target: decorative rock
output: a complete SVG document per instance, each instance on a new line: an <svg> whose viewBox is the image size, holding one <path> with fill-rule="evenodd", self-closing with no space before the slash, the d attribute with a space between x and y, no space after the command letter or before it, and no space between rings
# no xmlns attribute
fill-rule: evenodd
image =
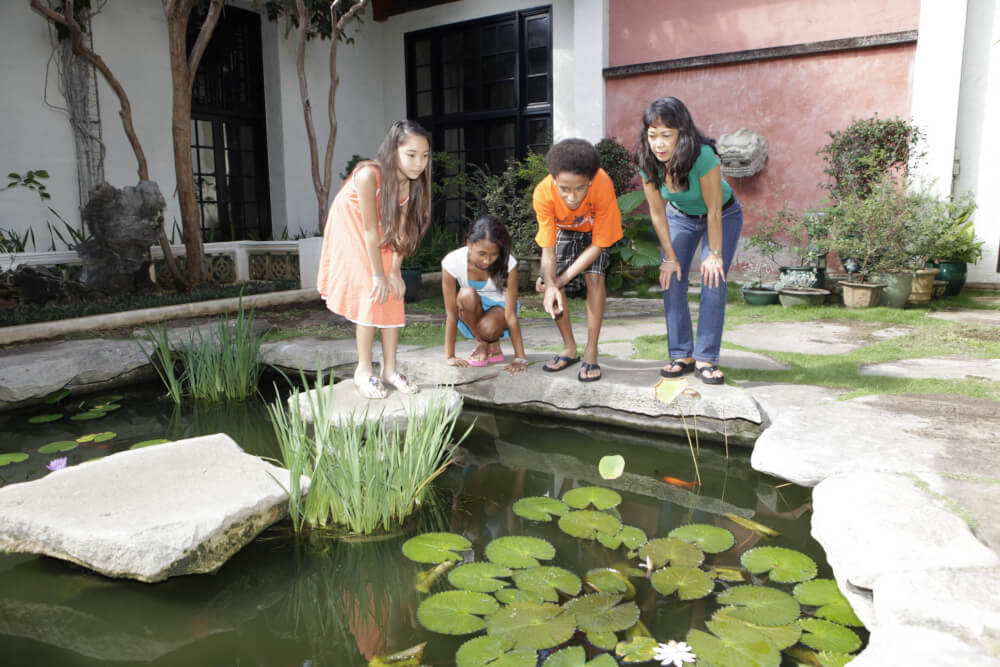
<svg viewBox="0 0 1000 667"><path fill-rule="evenodd" d="M262 360L266 363L296 372L300 369L311 375L317 370L317 361L323 371L349 365L353 368L357 362L356 342L352 339L332 339L312 337L301 337L289 340L263 343L261 347ZM373 354L376 359L381 356L380 343L376 340L373 344ZM400 345L397 350L401 353L417 348L412 346Z"/></svg>
<svg viewBox="0 0 1000 667"><path fill-rule="evenodd" d="M410 414L423 414L431 401L444 399L449 409L459 409L462 403L462 398L455 390L445 387L425 389L415 394L404 394L387 385L388 396L384 399L365 399L358 392L350 379L333 385L327 385L318 391L333 391L333 413L331 417L334 423L343 423L355 418L362 418L367 422L382 422L388 426L396 425L405 430ZM306 423L313 423L314 417L309 404L315 400L317 389L297 394L297 406ZM293 396L288 399L289 409L296 409Z"/></svg>
<svg viewBox="0 0 1000 667"><path fill-rule="evenodd" d="M215 572L237 551L287 512L288 472L243 452L226 434L215 434L116 454L106 458L60 470L35 481L0 488L0 550L17 553L36 553L70 561L108 576L154 582L178 575Z"/></svg>
<svg viewBox="0 0 1000 667"><path fill-rule="evenodd" d="M737 178L748 177L760 172L763 168L768 156L768 146L764 136L748 128L741 128L734 132L723 134L718 138L717 147L721 163L721 170L724 176Z"/></svg>

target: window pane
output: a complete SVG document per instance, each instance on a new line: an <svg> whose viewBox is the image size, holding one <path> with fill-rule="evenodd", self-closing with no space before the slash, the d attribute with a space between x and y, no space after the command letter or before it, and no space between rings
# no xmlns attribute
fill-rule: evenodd
<svg viewBox="0 0 1000 667"><path fill-rule="evenodd" d="M497 36L497 48L501 50L512 50L516 48L516 39L514 26L514 22L509 22L498 27Z"/></svg>
<svg viewBox="0 0 1000 667"><path fill-rule="evenodd" d="M525 25L526 39L526 46L528 49L541 47L548 48L549 44L548 16L541 16L528 19Z"/></svg>
<svg viewBox="0 0 1000 667"><path fill-rule="evenodd" d="M484 103L486 107L511 107L515 105L514 85L513 81L508 81L484 86Z"/></svg>
<svg viewBox="0 0 1000 667"><path fill-rule="evenodd" d="M444 113L456 113L462 111L463 105L462 93L462 88L453 88L443 91L443 109Z"/></svg>
<svg viewBox="0 0 1000 667"><path fill-rule="evenodd" d="M419 66L431 64L431 44L430 40L419 40L414 45L414 53L415 65Z"/></svg>
<svg viewBox="0 0 1000 667"><path fill-rule="evenodd" d="M431 68L429 67L420 67L416 68L416 91L425 91L430 90L432 86L431 81Z"/></svg>
<svg viewBox="0 0 1000 667"><path fill-rule="evenodd" d="M527 75L548 74L548 50L543 48L536 48L527 50Z"/></svg>
<svg viewBox="0 0 1000 667"><path fill-rule="evenodd" d="M251 202L256 200L256 189L255 180L251 178L244 178L242 184L243 188L242 193L242 200Z"/></svg>
<svg viewBox="0 0 1000 667"><path fill-rule="evenodd" d="M526 88L526 104L540 103L544 103L548 101L548 80L547 76L528 77Z"/></svg>
<svg viewBox="0 0 1000 667"><path fill-rule="evenodd" d="M216 186L216 180L214 176L198 176L196 179L196 187L198 200L204 202L212 202L217 201Z"/></svg>
<svg viewBox="0 0 1000 667"><path fill-rule="evenodd" d="M241 143L240 148L244 150L253 150L254 142L252 126L247 125L242 125L240 128L240 141Z"/></svg>
<svg viewBox="0 0 1000 667"><path fill-rule="evenodd" d="M206 173L214 174L215 170L214 155L214 149L210 148L201 148L199 151L200 160L199 165L195 170Z"/></svg>
<svg viewBox="0 0 1000 667"><path fill-rule="evenodd" d="M462 63L446 63L443 67L443 87L453 87L460 86L463 82Z"/></svg>
<svg viewBox="0 0 1000 667"><path fill-rule="evenodd" d="M213 127L211 121L199 120L197 123L197 139L198 145L205 146L214 146L213 135Z"/></svg>
<svg viewBox="0 0 1000 667"><path fill-rule="evenodd" d="M432 115L432 92L427 92L425 93L418 93L416 97L417 116L422 117Z"/></svg>
<svg viewBox="0 0 1000 667"><path fill-rule="evenodd" d="M526 121L526 143L530 151L540 151L545 150L552 140L552 135L550 125L550 120L546 118L532 119Z"/></svg>
<svg viewBox="0 0 1000 667"><path fill-rule="evenodd" d="M463 33L457 32L445 36L442 40L442 61L450 61L459 60L462 56L464 52L464 44Z"/></svg>

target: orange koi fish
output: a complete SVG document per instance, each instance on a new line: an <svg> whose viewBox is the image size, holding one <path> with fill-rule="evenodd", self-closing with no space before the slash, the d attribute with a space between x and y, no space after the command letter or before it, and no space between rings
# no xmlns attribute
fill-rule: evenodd
<svg viewBox="0 0 1000 667"><path fill-rule="evenodd" d="M686 481L681 479L670 477L663 477L662 480L667 483L674 486L687 489L691 489L695 487L697 483L694 481Z"/></svg>

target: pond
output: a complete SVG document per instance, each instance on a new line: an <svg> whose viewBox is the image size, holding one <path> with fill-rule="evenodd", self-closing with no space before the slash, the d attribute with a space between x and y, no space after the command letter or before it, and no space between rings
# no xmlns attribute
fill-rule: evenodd
<svg viewBox="0 0 1000 667"><path fill-rule="evenodd" d="M819 563L819 578L832 576L820 547L809 535L810 491L753 471L747 450L700 445L699 464L703 485L695 491L683 487L695 475L688 443L598 426L467 409L460 420L474 429L458 451L456 462L438 480L440 501L394 537L351 544L320 539L295 540L286 521L267 530L214 575L179 577L154 585L108 579L57 560L30 556L0 555L0 665L240 665L283 666L364 665L370 658L427 642L422 664L453 664L456 651L469 637L436 634L421 627L416 609L427 596L415 586L433 566L414 563L401 554L402 544L418 532L451 531L471 540L477 562L490 540L512 534L542 537L557 548L553 563L579 574L600 567L622 566L629 559L625 547L615 550L562 533L556 525L525 520L512 512L513 503L526 496L560 497L573 487L600 486L615 489L623 499L617 509L623 522L640 528L652 539L690 522L724 526L736 536L735 547L707 558L714 567L740 567L740 553L764 543L799 550ZM157 438L178 439L225 431L250 453L277 459L278 449L262 404L180 407L159 398L160 386L135 386L115 397L74 398L62 404L63 419L45 424L29 424L30 416L54 412L50 407L0 414L0 455L19 450L29 458L0 466L0 485L48 475L47 464L62 456L70 466ZM683 640L689 628L698 627L720 606L711 597L685 602L660 595L639 577L635 597L643 623L658 641ZM620 453L626 460L625 474L614 481L601 480L596 467L601 456ZM726 515L757 520L781 533L769 539L729 519ZM91 412L97 404L121 406L94 420L73 421L70 415ZM48 443L69 442L90 434L104 434L65 451L44 452ZM430 591L449 588L441 580Z"/></svg>

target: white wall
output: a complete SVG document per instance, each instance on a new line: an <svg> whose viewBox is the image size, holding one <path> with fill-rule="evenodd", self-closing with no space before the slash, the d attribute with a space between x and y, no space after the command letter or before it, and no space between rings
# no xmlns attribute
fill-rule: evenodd
<svg viewBox="0 0 1000 667"><path fill-rule="evenodd" d="M1000 276L997 272L998 250L1000 243L1000 165L995 151L1000 145L1000 132L997 121L1000 116L1000 16L1000 2L996 0L968 0L965 47L958 119L957 150L958 172L954 185L955 192L973 191L979 206L975 219L977 237L985 242L983 259L976 265L969 267L968 282L1000 284Z"/></svg>

